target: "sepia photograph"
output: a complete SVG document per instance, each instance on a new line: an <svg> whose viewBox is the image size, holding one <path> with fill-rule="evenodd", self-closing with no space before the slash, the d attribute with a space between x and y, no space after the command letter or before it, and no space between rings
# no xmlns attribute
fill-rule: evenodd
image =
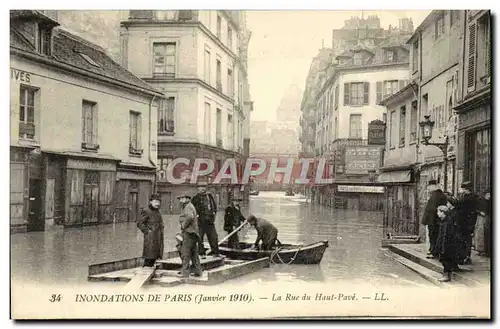
<svg viewBox="0 0 500 329"><path fill-rule="evenodd" d="M303 319L491 319L492 196L492 13L489 9L391 10L327 10L184 8L176 1L168 8L97 10L9 9L10 197L10 320L83 319L232 319L236 320Z"/></svg>

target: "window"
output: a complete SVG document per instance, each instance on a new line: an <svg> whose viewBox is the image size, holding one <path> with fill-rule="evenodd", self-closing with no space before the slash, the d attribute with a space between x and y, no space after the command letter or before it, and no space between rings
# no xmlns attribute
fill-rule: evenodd
<svg viewBox="0 0 500 329"><path fill-rule="evenodd" d="M435 23L435 37L436 39L443 35L445 33L445 29L444 16L439 17Z"/></svg>
<svg viewBox="0 0 500 329"><path fill-rule="evenodd" d="M33 139L35 132L35 123L34 119L35 109L35 96L37 91L36 89L24 86L20 86L20 90L19 129L19 138Z"/></svg>
<svg viewBox="0 0 500 329"><path fill-rule="evenodd" d="M83 100L82 105L82 133L83 139L82 144L82 148L87 149L94 150L98 150L98 145L97 112L97 103Z"/></svg>
<svg viewBox="0 0 500 329"><path fill-rule="evenodd" d="M177 11L169 10L156 10L156 16L157 20L175 20L176 12Z"/></svg>
<svg viewBox="0 0 500 329"><path fill-rule="evenodd" d="M207 102L205 102L204 121L204 135L206 145L211 143L211 104Z"/></svg>
<svg viewBox="0 0 500 329"><path fill-rule="evenodd" d="M484 129L466 135L465 155L466 159L465 164L465 171L464 180L468 180L472 182L476 193L480 193L484 192L491 187L491 160L492 156L491 151L491 129Z"/></svg>
<svg viewBox="0 0 500 329"><path fill-rule="evenodd" d="M222 21L222 20L220 16L218 15L217 14L217 20L216 35L220 40L221 38Z"/></svg>
<svg viewBox="0 0 500 329"><path fill-rule="evenodd" d="M154 59L154 75L166 75L170 77L175 77L176 51L176 42L169 42L167 43L154 43L153 47Z"/></svg>
<svg viewBox="0 0 500 329"><path fill-rule="evenodd" d="M130 132L129 153L131 154L138 155L142 154L141 135L141 114L137 112L130 111Z"/></svg>
<svg viewBox="0 0 500 329"><path fill-rule="evenodd" d="M89 56L87 54L81 53L79 52L78 54L83 58L90 64L93 66L98 67L100 67L100 65L96 62Z"/></svg>
<svg viewBox="0 0 500 329"><path fill-rule="evenodd" d="M399 85L398 80L391 80L389 81L384 81L384 97L386 97L393 94L397 92L399 88Z"/></svg>
<svg viewBox="0 0 500 329"><path fill-rule="evenodd" d="M368 104L369 84L368 82L361 82L357 83L344 83L344 105L361 105Z"/></svg>
<svg viewBox="0 0 500 329"><path fill-rule="evenodd" d="M204 58L204 81L209 84L210 84L211 66L211 54L209 49L205 49Z"/></svg>
<svg viewBox="0 0 500 329"><path fill-rule="evenodd" d="M385 113L383 113L382 121L385 122L387 122L387 114Z"/></svg>
<svg viewBox="0 0 500 329"><path fill-rule="evenodd" d="M216 142L218 147L222 147L222 134L221 130L222 120L222 114L221 109L217 108L216 111Z"/></svg>
<svg viewBox="0 0 500 329"><path fill-rule="evenodd" d="M51 54L51 29L40 26L38 30L38 52L44 55L50 56Z"/></svg>
<svg viewBox="0 0 500 329"><path fill-rule="evenodd" d="M363 63L363 58L362 53L355 53L353 57L353 64L356 65L362 65Z"/></svg>
<svg viewBox="0 0 500 329"><path fill-rule="evenodd" d="M418 120L418 105L417 101L413 101L411 105L411 111L410 118L411 122L410 135L410 143L415 142L417 138Z"/></svg>
<svg viewBox="0 0 500 329"><path fill-rule="evenodd" d="M418 67L419 49L419 45L418 41L416 41L413 43L412 52L412 68L414 72L418 71Z"/></svg>
<svg viewBox="0 0 500 329"><path fill-rule="evenodd" d="M227 128L228 134L228 145L229 149L232 149L234 146L234 133L233 118L231 114L228 114L227 120L228 120Z"/></svg>
<svg viewBox="0 0 500 329"><path fill-rule="evenodd" d="M335 118L335 125L334 138L337 139L338 137L338 118Z"/></svg>
<svg viewBox="0 0 500 329"><path fill-rule="evenodd" d="M233 73L232 69L228 68L227 75L228 90L228 94L229 96L234 97L234 82Z"/></svg>
<svg viewBox="0 0 500 329"><path fill-rule="evenodd" d="M391 50L385 50L384 55L384 60L386 63L390 63L397 62L396 58L396 54L395 51Z"/></svg>
<svg viewBox="0 0 500 329"><path fill-rule="evenodd" d="M222 91L221 74L221 62L218 58L216 61L216 87L221 93Z"/></svg>
<svg viewBox="0 0 500 329"><path fill-rule="evenodd" d="M349 134L349 138L362 138L362 125L361 121L362 115L360 114L352 114L350 115Z"/></svg>
<svg viewBox="0 0 500 329"><path fill-rule="evenodd" d="M227 28L227 42L228 46L232 51L232 42L233 34L232 29L229 25Z"/></svg>
<svg viewBox="0 0 500 329"><path fill-rule="evenodd" d="M399 129L400 127L399 134L399 146L401 147L405 145L406 124L406 106L401 106L400 111L400 122Z"/></svg>
<svg viewBox="0 0 500 329"><path fill-rule="evenodd" d="M176 101L175 97L167 97L167 99L160 102L160 108L158 112L159 117L158 124L158 130L159 134L170 134L174 133L174 122L175 124L174 117L175 113Z"/></svg>
<svg viewBox="0 0 500 329"><path fill-rule="evenodd" d="M337 110L339 102L339 88L338 84L335 88L335 110Z"/></svg>
<svg viewBox="0 0 500 329"><path fill-rule="evenodd" d="M478 63L477 66L478 78L481 80L486 77L490 77L491 59L491 32L490 25L489 12L479 18L477 23L478 33L477 40L481 40L483 42L478 42L476 43Z"/></svg>
<svg viewBox="0 0 500 329"><path fill-rule="evenodd" d="M390 139L390 146L391 148L395 147L397 138L396 137L397 128L398 124L396 121L396 112L394 109L390 114L390 121L389 125L390 129L389 133Z"/></svg>

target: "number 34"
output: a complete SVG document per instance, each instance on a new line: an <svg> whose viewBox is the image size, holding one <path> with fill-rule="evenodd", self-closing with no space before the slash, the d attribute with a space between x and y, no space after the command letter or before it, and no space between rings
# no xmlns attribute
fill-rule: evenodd
<svg viewBox="0 0 500 329"><path fill-rule="evenodd" d="M49 301L52 302L60 302L62 300L62 296L59 294L54 294L50 297Z"/></svg>

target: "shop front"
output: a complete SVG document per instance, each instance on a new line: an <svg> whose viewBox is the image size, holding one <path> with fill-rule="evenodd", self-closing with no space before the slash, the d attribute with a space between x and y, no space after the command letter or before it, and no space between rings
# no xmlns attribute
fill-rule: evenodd
<svg viewBox="0 0 500 329"><path fill-rule="evenodd" d="M153 192L155 181L156 171L156 167L143 166L135 164L120 163L117 168L115 189L114 194L114 222L135 222L139 219L140 213L140 209L146 207L149 203L149 198Z"/></svg>
<svg viewBox="0 0 500 329"><path fill-rule="evenodd" d="M334 206L337 208L367 211L379 211L383 210L383 202L384 188L383 186L361 185L336 185L334 195Z"/></svg>
<svg viewBox="0 0 500 329"><path fill-rule="evenodd" d="M378 183L385 185L384 215L383 234L385 238L392 236L418 236L420 231L418 213L417 194L416 192L417 188L415 176L412 166L403 166L396 168L382 168L381 173L377 179Z"/></svg>

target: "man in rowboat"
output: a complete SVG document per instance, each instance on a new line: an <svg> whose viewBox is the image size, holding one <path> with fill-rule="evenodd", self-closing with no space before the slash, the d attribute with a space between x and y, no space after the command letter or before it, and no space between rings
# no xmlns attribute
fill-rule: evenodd
<svg viewBox="0 0 500 329"><path fill-rule="evenodd" d="M243 200L239 199L233 199L230 205L225 209L224 224L223 228L228 234L232 232L237 228L245 221L245 217L242 215L239 204L238 202ZM228 247L234 249L239 249L239 240L238 233L235 233L229 238L228 243Z"/></svg>
<svg viewBox="0 0 500 329"><path fill-rule="evenodd" d="M276 245L278 232L277 228L268 221L264 219L260 218L256 218L254 215L250 215L247 220L250 225L254 227L257 231L257 238L254 245L254 248L259 249L259 242L262 241L261 250L272 250Z"/></svg>

